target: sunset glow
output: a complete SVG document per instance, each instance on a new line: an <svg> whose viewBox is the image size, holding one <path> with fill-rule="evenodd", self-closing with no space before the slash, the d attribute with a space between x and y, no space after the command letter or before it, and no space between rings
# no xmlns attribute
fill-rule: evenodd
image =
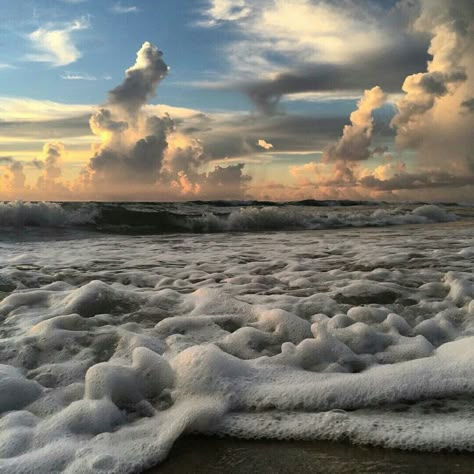
<svg viewBox="0 0 474 474"><path fill-rule="evenodd" d="M164 2L136 1L126 5L112 1L31 0L23 2L0 2L0 14L9 20L3 25L4 57L0 65L0 199L67 200L174 200L223 198L289 200L313 198L455 201L474 200L474 94L473 25L471 3L442 0L398 1L337 2L304 0L255 2L219 0Z"/></svg>

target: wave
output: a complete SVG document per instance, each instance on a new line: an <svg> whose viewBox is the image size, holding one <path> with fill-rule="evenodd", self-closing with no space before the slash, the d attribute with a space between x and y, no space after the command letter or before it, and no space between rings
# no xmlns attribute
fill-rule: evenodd
<svg viewBox="0 0 474 474"><path fill-rule="evenodd" d="M65 205L51 202L33 202L13 201L0 203L0 226L4 227L9 226L17 227L26 226L55 227L59 227L69 225L77 225L94 224L97 216L97 210L92 208L86 204L80 204L77 209L69 208Z"/></svg>
<svg viewBox="0 0 474 474"><path fill-rule="evenodd" d="M416 207L412 205L395 206L382 203L354 204L349 207L345 201L334 201L332 206L328 201L324 201L326 209L322 210L321 200L315 205L303 200L298 203L278 204L259 203L255 201L233 202L224 207L224 201L176 203L73 203L27 202L16 201L0 203L0 227L84 227L99 231L117 233L191 233L246 232L330 229L348 227L366 227L444 222L454 221L463 216L456 214L456 207L427 204Z"/></svg>

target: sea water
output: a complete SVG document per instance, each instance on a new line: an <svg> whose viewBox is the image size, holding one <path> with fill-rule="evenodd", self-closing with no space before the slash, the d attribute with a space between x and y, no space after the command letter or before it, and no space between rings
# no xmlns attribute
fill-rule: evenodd
<svg viewBox="0 0 474 474"><path fill-rule="evenodd" d="M307 201L298 203L219 202L171 204L131 203L2 203L0 207L0 473L68 473L137 472L162 462L180 435L194 433L255 439L342 440L357 444L425 451L453 450L474 451L474 209L468 205L399 204Z"/></svg>

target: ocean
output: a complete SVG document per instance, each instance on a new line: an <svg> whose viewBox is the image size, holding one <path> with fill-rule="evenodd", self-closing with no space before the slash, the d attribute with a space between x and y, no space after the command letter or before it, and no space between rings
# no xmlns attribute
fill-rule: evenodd
<svg viewBox="0 0 474 474"><path fill-rule="evenodd" d="M165 461L175 445L190 436L227 437L258 445L264 440L294 440L301 443L344 443L378 451L388 448L419 452L474 452L474 205L465 204L399 203L309 200L289 203L227 201L172 203L0 203L0 473L140 473ZM200 449L194 437L192 449Z"/></svg>

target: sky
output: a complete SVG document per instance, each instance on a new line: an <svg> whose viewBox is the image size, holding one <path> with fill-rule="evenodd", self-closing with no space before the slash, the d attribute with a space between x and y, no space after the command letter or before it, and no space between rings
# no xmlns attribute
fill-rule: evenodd
<svg viewBox="0 0 474 474"><path fill-rule="evenodd" d="M98 200L165 201L225 199L294 200L307 199L357 199L474 202L474 2L470 0L20 0L0 0L0 200Z"/></svg>

